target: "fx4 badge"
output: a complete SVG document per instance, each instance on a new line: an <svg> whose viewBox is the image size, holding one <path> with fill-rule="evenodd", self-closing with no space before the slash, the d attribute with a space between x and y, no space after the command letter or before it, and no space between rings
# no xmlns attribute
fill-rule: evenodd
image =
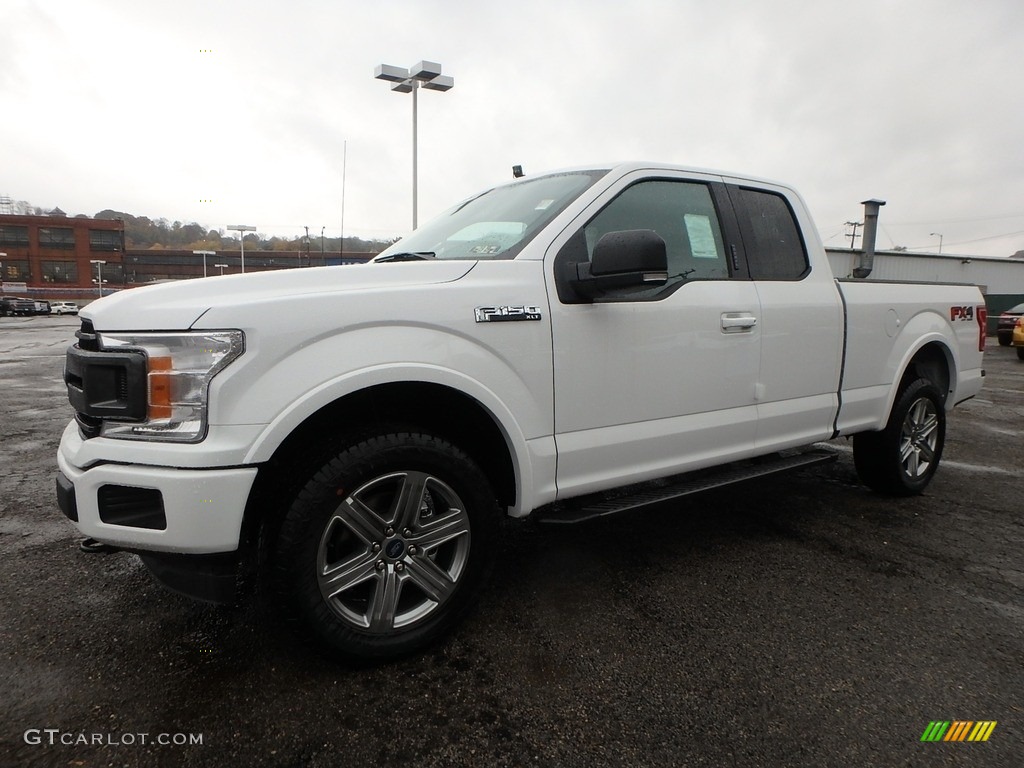
<svg viewBox="0 0 1024 768"><path fill-rule="evenodd" d="M483 306L475 308L475 318L476 322L538 321L542 319L540 308L534 305L515 305L513 306Z"/></svg>

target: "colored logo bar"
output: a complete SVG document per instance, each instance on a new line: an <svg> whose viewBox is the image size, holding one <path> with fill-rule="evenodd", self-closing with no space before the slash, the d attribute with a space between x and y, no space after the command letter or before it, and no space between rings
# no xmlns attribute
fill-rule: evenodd
<svg viewBox="0 0 1024 768"><path fill-rule="evenodd" d="M997 725L997 721L931 721L926 728L920 739L923 742L961 742L965 741L974 742L987 741Z"/></svg>

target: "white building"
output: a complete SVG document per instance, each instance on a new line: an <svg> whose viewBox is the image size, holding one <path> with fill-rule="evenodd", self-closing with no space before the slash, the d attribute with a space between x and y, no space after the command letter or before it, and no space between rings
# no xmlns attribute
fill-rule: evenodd
<svg viewBox="0 0 1024 768"><path fill-rule="evenodd" d="M1024 259L948 254L916 253L878 250L874 256L872 272L865 280L912 281L977 284L985 295L989 321L989 332L994 335L996 316L1007 308L1024 302ZM862 258L862 250L827 248L827 253L834 275L839 278L852 278L854 269Z"/></svg>

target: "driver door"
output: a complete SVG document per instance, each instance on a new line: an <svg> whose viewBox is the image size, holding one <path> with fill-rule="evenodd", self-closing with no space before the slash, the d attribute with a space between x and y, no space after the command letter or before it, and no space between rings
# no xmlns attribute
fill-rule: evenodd
<svg viewBox="0 0 1024 768"><path fill-rule="evenodd" d="M759 300L736 255L738 237L727 196L719 177L663 173L656 180L638 173L626 177L597 200L551 247L553 286L550 297L553 345L558 498L564 498L714 464L753 448L757 422L755 391L760 361ZM568 263L589 260L598 239L608 231L652 229L666 241L669 279L663 287L616 290L590 302L580 302L562 278Z"/></svg>

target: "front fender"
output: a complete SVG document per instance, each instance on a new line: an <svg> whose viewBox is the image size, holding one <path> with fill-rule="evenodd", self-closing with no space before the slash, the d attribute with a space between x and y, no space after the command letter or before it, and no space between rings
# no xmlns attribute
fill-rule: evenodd
<svg viewBox="0 0 1024 768"><path fill-rule="evenodd" d="M518 503L511 514L524 514L534 506L534 495L553 483L554 467L536 466L554 462L553 450L550 357L541 339L499 350L447 329L425 326L375 326L348 328L299 348L289 350L265 370L247 372L247 386L220 402L225 403L217 418L230 422L264 413L265 422L244 458L245 464L266 462L289 435L315 413L334 402L365 389L383 384L417 382L443 385L471 398L485 408L504 436L515 467ZM516 332L541 335L548 332L542 323L520 324ZM344 370L345 360L358 359L365 364L354 370ZM440 360L458 363L459 371L444 364Z"/></svg>

